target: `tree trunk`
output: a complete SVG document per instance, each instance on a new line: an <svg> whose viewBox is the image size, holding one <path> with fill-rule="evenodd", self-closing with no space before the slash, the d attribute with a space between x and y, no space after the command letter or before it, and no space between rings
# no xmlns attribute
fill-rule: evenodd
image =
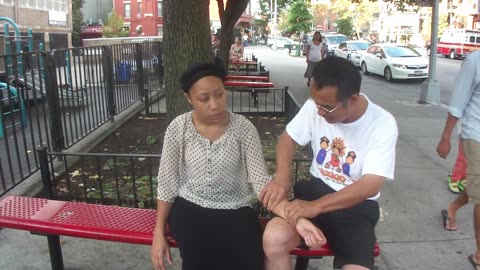
<svg viewBox="0 0 480 270"><path fill-rule="evenodd" d="M209 5L209 0L163 0L164 14L164 34L163 39L165 75L165 87L167 110L167 115L170 120L179 115L189 110L190 107L184 96L180 86L179 80L183 72L187 69L190 64L197 62L212 62L213 57L210 40Z"/></svg>
<svg viewBox="0 0 480 270"><path fill-rule="evenodd" d="M238 20L242 14L245 10L250 0L228 0L225 7L224 6L223 0L217 0L219 10L219 14L221 22L221 34L220 53L219 51L220 58L224 63L227 68L229 61L229 54L230 48L233 42L233 30Z"/></svg>

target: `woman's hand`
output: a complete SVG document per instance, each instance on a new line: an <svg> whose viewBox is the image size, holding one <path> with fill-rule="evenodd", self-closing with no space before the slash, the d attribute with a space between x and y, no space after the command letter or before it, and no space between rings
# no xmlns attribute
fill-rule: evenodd
<svg viewBox="0 0 480 270"><path fill-rule="evenodd" d="M169 245L164 235L163 234L159 235L156 234L158 233L154 233L152 246L151 249L151 257L153 265L155 270L166 270L164 262L164 258L165 256L167 261L171 266L173 263Z"/></svg>
<svg viewBox="0 0 480 270"><path fill-rule="evenodd" d="M297 231L304 240L307 246L311 248L319 248L327 243L325 236L323 234L319 228L315 226L312 222L305 218L299 218L295 227Z"/></svg>

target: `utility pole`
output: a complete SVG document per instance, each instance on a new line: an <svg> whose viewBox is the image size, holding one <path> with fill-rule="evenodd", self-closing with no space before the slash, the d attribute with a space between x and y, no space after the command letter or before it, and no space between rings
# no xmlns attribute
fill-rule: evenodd
<svg viewBox="0 0 480 270"><path fill-rule="evenodd" d="M419 103L426 104L432 104L437 105L440 100L440 86L438 82L436 77L437 55L438 26L438 21L439 7L438 0L432 0L432 12L431 35L430 46L429 67L429 71L428 78L422 85L422 89L420 98Z"/></svg>
<svg viewBox="0 0 480 270"><path fill-rule="evenodd" d="M273 28L273 32L272 30L273 36L273 49L276 50L277 50L277 44L276 40L277 30L277 0L274 0L274 13Z"/></svg>

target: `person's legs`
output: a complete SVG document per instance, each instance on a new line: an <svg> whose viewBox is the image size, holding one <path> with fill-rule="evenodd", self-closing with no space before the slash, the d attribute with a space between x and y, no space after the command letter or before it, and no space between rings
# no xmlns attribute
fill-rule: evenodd
<svg viewBox="0 0 480 270"><path fill-rule="evenodd" d="M449 204L447 211L447 217L446 221L444 225L446 230L448 230L453 231L457 229L456 219L457 211L462 207L468 203L468 197L466 193L467 192L461 192L454 201Z"/></svg>
<svg viewBox="0 0 480 270"><path fill-rule="evenodd" d="M292 249L300 245L301 239L295 229L282 218L275 217L266 226L263 236L263 247L265 255L265 270L288 270L292 269L289 252Z"/></svg>
<svg viewBox="0 0 480 270"><path fill-rule="evenodd" d="M466 191L469 198L471 202L475 204L473 216L474 220L474 227L477 249L473 257L474 262L479 263L480 261L480 165L480 142L470 139L464 139L463 142L463 148L468 165L467 168L467 186Z"/></svg>

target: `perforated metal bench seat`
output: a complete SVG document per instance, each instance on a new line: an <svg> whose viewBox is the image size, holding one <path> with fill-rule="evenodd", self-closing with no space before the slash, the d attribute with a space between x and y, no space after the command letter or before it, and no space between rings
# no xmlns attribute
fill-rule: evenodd
<svg viewBox="0 0 480 270"><path fill-rule="evenodd" d="M75 202L70 202L18 196L7 196L0 200L0 227L24 230L47 235L59 235L136 244L151 245L156 214L155 210L122 207ZM305 250L298 248L292 250L290 254L302 257L312 257L333 256L331 250L326 245L318 249ZM171 247L176 247L176 243L173 237L167 231L167 238ZM263 227L268 223L268 219L260 218L259 222ZM380 251L378 245L375 245L375 254L377 257ZM63 269L63 263L61 268L56 268L52 262L52 269ZM61 258L61 250L59 246L59 254Z"/></svg>

